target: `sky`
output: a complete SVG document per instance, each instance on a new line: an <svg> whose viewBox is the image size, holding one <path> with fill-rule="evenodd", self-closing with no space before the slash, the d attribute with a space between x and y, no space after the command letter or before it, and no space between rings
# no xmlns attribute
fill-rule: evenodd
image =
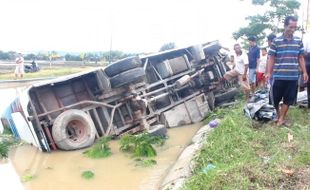
<svg viewBox="0 0 310 190"><path fill-rule="evenodd" d="M183 47L215 40L219 40L225 46L230 47L235 42L232 38L232 32L236 31L239 27L246 25L245 17L256 13L263 10L251 5L249 0L239 1L241 0L0 0L0 16L1 20L0 41L0 49L5 51L12 50L21 52L38 51L49 51L53 50L60 51L76 52L107 51L112 47L112 50L118 50L130 53L139 52L155 52L159 50L162 45L169 42L173 42L179 47Z"/></svg>

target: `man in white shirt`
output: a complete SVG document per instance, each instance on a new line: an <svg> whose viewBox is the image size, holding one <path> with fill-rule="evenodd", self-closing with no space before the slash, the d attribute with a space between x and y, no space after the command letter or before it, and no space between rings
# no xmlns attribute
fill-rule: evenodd
<svg viewBox="0 0 310 190"><path fill-rule="evenodd" d="M231 81L233 79L238 78L238 80L242 90L243 90L246 95L246 100L248 100L250 91L250 88L247 77L248 66L249 62L248 63L248 58L247 54L242 52L241 47L239 44L235 44L234 46L235 56L234 63L235 61L235 67L231 70L225 73L224 77L227 81Z"/></svg>
<svg viewBox="0 0 310 190"><path fill-rule="evenodd" d="M23 79L24 71L24 59L21 53L18 53L18 54L15 61L16 62L15 75L15 79L19 78L18 77L19 74L21 79L22 77Z"/></svg>

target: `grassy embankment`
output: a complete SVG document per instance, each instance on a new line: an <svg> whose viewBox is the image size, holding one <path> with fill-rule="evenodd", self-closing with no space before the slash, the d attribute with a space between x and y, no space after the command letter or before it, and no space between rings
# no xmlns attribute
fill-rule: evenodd
<svg viewBox="0 0 310 190"><path fill-rule="evenodd" d="M212 131L199 154L196 158L196 167L194 171L194 175L189 179L183 189L204 189L202 190L215 189L310 189L310 115L308 110L300 108L290 108L288 120L292 122L291 126L285 127L277 127L271 122L263 124L250 120L243 115L243 104L238 104L231 108L219 110L205 121L207 122L213 118L218 117L222 118L220 126ZM206 171L207 164L212 164L216 167Z"/></svg>
<svg viewBox="0 0 310 190"><path fill-rule="evenodd" d="M70 74L76 73L90 69L95 67L57 67L53 68L47 68L43 69L38 72L32 73L25 73L24 78L24 79L28 79L46 77L55 77L62 76ZM0 80L13 80L14 78L14 73L7 73L3 74L0 74Z"/></svg>

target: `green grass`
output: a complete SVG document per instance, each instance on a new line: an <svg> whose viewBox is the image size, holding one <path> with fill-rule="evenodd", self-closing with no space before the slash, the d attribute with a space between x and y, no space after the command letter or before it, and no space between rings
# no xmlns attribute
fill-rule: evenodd
<svg viewBox="0 0 310 190"><path fill-rule="evenodd" d="M11 147L12 146L17 144L17 141L11 136L13 135L5 134L1 134L0 137L0 159L3 159L8 158L8 154Z"/></svg>
<svg viewBox="0 0 310 190"><path fill-rule="evenodd" d="M54 77L63 76L76 73L90 69L90 67L56 67L54 68L47 68L43 69L38 72L32 73L25 73L24 78L24 79L28 79L46 77ZM0 74L0 80L13 80L14 78L14 74L13 72L11 73Z"/></svg>
<svg viewBox="0 0 310 190"><path fill-rule="evenodd" d="M146 133L141 133L143 134L135 135L127 135L123 136L120 140L120 149L121 151L130 153L134 157L155 157L157 154L155 149L152 145L163 145L165 141L165 139L161 137L151 135Z"/></svg>
<svg viewBox="0 0 310 190"><path fill-rule="evenodd" d="M188 180L182 189L202 189L204 190L213 189L291 189L304 181L310 182L310 127L309 116L306 111L300 108L291 108L289 111L289 120L293 122L292 126L288 127L275 127L272 123L262 124L247 118L243 115L243 104L239 104L233 107L218 110L207 118L206 122L214 118L218 117L222 118L219 127L212 131L199 154L195 159L196 166L194 170L194 175ZM215 168L204 173L204 170L208 164L214 164ZM292 134L294 138L292 142L288 142L288 133ZM287 173L287 171L293 171L292 175Z"/></svg>
<svg viewBox="0 0 310 190"><path fill-rule="evenodd" d="M9 143L6 141L1 141L0 144L0 159L6 158L8 157L9 147Z"/></svg>
<svg viewBox="0 0 310 190"><path fill-rule="evenodd" d="M135 158L136 166L143 167L150 167L157 164L156 160L152 159L149 158L154 157L158 154L157 153L156 150L154 146L154 145L158 146L162 146L165 142L166 139L162 137L156 136L151 135L147 133L141 133L143 134L133 135L124 135L120 140L120 150L122 151L130 154L132 158Z"/></svg>
<svg viewBox="0 0 310 190"><path fill-rule="evenodd" d="M108 144L108 143L111 139L111 137L103 137L98 140L97 141L91 148L83 152L87 157L96 159L98 158L102 158L109 157L112 153L110 148Z"/></svg>
<svg viewBox="0 0 310 190"><path fill-rule="evenodd" d="M2 134L5 135L13 135L12 131L10 130L12 129L10 129L6 127L5 127Z"/></svg>
<svg viewBox="0 0 310 190"><path fill-rule="evenodd" d="M88 170L89 171L85 171L82 173L82 177L85 179L90 179L94 178L94 174L95 175L93 172Z"/></svg>
<svg viewBox="0 0 310 190"><path fill-rule="evenodd" d="M36 176L31 174L25 174L27 175L23 175L22 178L22 182L27 182L31 181L36 178Z"/></svg>

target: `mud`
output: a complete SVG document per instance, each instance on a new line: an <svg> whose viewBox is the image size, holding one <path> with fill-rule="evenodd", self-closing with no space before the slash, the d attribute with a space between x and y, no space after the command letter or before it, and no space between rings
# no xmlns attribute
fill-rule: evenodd
<svg viewBox="0 0 310 190"><path fill-rule="evenodd" d="M157 149L158 154L155 158L157 164L149 168L143 168L135 165L135 161L127 155L119 151L119 146L118 141L111 141L110 146L113 153L111 157L102 159L91 159L86 157L82 154L83 150L67 152L60 151L51 153L43 153L28 144L14 149L10 152L9 161L14 166L11 167L18 176L18 179L22 179L23 176L33 176L32 180L22 183L26 190L66 190L70 189L79 190L106 190L135 190L139 189L144 190L150 190L157 189L162 179L176 160L178 156L187 145L191 143L191 139L202 124L198 123L193 125L170 129L168 131L169 138L164 146ZM95 178L87 180L81 177L82 171L90 170L95 173ZM12 189L10 186L5 188Z"/></svg>

